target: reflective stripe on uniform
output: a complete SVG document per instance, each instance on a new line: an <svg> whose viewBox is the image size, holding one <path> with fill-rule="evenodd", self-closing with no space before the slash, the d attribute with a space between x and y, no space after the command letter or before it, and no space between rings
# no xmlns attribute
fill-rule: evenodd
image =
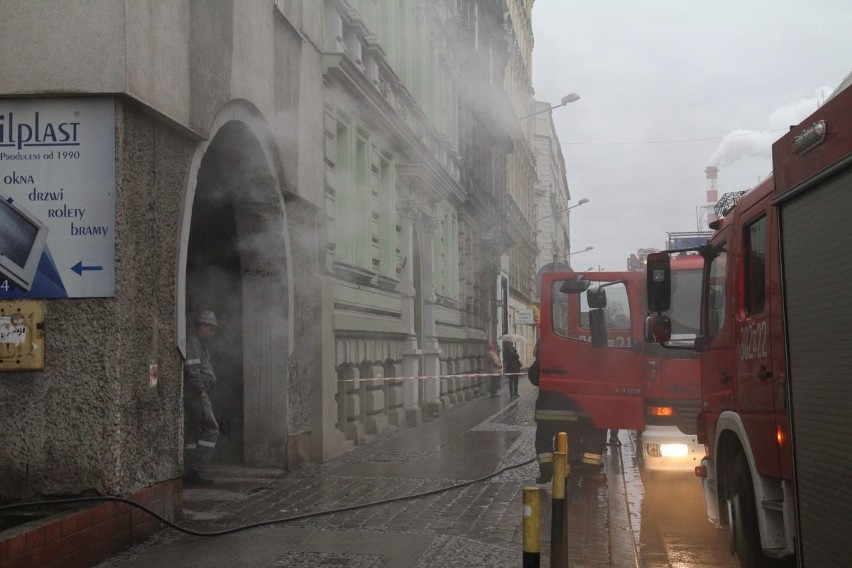
<svg viewBox="0 0 852 568"><path fill-rule="evenodd" d="M602 455L588 452L583 454L582 462L586 464L593 465L600 465L602 462Z"/></svg>
<svg viewBox="0 0 852 568"><path fill-rule="evenodd" d="M537 455L537 460L539 464L550 463L554 462L553 461L553 453L541 453Z"/></svg>
<svg viewBox="0 0 852 568"><path fill-rule="evenodd" d="M185 361L187 365L200 365L201 363L201 359L189 359Z"/></svg>
<svg viewBox="0 0 852 568"><path fill-rule="evenodd" d="M211 448L215 448L216 444L215 442L210 442L202 440L199 440L198 443L199 446L209 447Z"/></svg>
<svg viewBox="0 0 852 568"><path fill-rule="evenodd" d="M189 450L193 450L197 448L197 444L186 444L185 447L185 449Z"/></svg>

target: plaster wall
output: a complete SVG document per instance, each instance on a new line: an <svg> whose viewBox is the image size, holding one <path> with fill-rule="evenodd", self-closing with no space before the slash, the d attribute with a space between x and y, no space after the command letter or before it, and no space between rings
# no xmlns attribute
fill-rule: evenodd
<svg viewBox="0 0 852 568"><path fill-rule="evenodd" d="M275 3L262 0L132 0L4 0L0 28L0 96L58 94L125 94L201 138L207 137L218 112L232 99L248 100L270 121L287 175L286 188L318 206L322 205L322 98L316 96L321 87L321 58L317 42L322 29L321 2L312 1Z"/></svg>
<svg viewBox="0 0 852 568"><path fill-rule="evenodd" d="M71 0L60 2L45 0L3 0L0 21L0 50L4 55L0 60L0 95L52 92L58 88L67 93L112 93L125 91L126 48L125 41L125 2L118 0Z"/></svg>

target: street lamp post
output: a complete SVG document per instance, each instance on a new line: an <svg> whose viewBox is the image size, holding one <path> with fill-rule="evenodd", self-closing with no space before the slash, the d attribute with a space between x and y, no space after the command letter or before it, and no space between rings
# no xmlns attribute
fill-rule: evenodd
<svg viewBox="0 0 852 568"><path fill-rule="evenodd" d="M571 93L561 98L560 103L561 104L553 105L545 109L541 109L532 113L519 117L519 121L545 112L549 112L555 109L576 101L580 99L580 96L576 93Z"/></svg>

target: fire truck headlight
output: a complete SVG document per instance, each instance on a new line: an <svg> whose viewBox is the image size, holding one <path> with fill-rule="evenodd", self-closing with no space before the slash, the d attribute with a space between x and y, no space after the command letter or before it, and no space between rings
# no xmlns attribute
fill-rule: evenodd
<svg viewBox="0 0 852 568"><path fill-rule="evenodd" d="M661 456L665 458L682 458L688 456L688 446L685 444L674 443L676 444L660 444L660 450Z"/></svg>

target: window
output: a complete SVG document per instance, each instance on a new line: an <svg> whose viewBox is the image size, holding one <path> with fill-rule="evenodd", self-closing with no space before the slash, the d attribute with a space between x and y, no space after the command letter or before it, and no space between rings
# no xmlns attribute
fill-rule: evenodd
<svg viewBox="0 0 852 568"><path fill-rule="evenodd" d="M344 217L350 225L351 233L354 243L354 253L353 264L362 268L372 269L372 240L371 221L372 199L370 184L370 173L369 143L364 132L359 130L356 136L354 176L354 183L352 189L352 203L353 207L350 213Z"/></svg>
<svg viewBox="0 0 852 568"><path fill-rule="evenodd" d="M693 343L699 331L700 319L700 299L702 271L698 268L688 270L672 270L672 283L671 310L665 314L670 317L672 324L672 342L683 341Z"/></svg>
<svg viewBox="0 0 852 568"><path fill-rule="evenodd" d="M459 230L458 220L455 210L445 204L438 210L439 224L435 233L435 282L436 292L441 295L452 298L457 298L459 289L459 240L458 236Z"/></svg>
<svg viewBox="0 0 852 568"><path fill-rule="evenodd" d="M340 261L350 264L354 264L354 244L353 225L347 221L347 212L351 212L353 204L352 188L353 182L353 161L351 147L351 135L350 128L342 119L338 119L336 131L336 157L337 161L335 165L336 178L335 191L336 203L335 220L335 228L337 251L337 256Z"/></svg>
<svg viewBox="0 0 852 568"><path fill-rule="evenodd" d="M568 303L569 295L559 291L563 281L555 281L552 285L551 295L552 301L551 312L553 332L557 335L564 337L569 337L569 332L568 317L569 307Z"/></svg>
<svg viewBox="0 0 852 568"><path fill-rule="evenodd" d="M632 328L630 307L627 289L624 283L619 281L608 281L593 282L587 291L579 293L562 293L559 288L566 282L555 281L552 290L552 325L554 334L564 337L591 343L593 334L599 334L598 339L607 346L617 348L629 348L632 344ZM592 321L599 323L593 331Z"/></svg>
<svg viewBox="0 0 852 568"><path fill-rule="evenodd" d="M705 309L707 310L707 331L706 335L708 341L717 336L723 328L725 321L726 275L727 254L724 249L718 249L710 261L706 285L708 289Z"/></svg>
<svg viewBox="0 0 852 568"><path fill-rule="evenodd" d="M763 312L765 301L766 247L766 233L767 218L763 216L745 228L745 248L744 252L745 268L745 277L744 281L745 289L745 305L746 313L750 315Z"/></svg>
<svg viewBox="0 0 852 568"><path fill-rule="evenodd" d="M603 308L607 329L616 330L630 330L630 311L628 297L626 288L623 283L616 283L602 288L606 293L606 306ZM591 309L588 302L588 294L581 294L580 315L581 326L585 329L589 329L589 312ZM590 289L595 289L599 286L595 282Z"/></svg>
<svg viewBox="0 0 852 568"><path fill-rule="evenodd" d="M380 158L379 173L379 188L378 211L373 213L378 215L379 263L379 272L388 278L396 278L396 264L397 242L396 193L395 170L392 156L383 153Z"/></svg>
<svg viewBox="0 0 852 568"><path fill-rule="evenodd" d="M325 119L325 153L326 179L325 187L326 211L329 221L329 242L334 255L333 262L380 274L387 279L397 279L398 236L396 180L394 157L383 149L382 140L367 130L365 126L355 123L342 111L327 107Z"/></svg>

